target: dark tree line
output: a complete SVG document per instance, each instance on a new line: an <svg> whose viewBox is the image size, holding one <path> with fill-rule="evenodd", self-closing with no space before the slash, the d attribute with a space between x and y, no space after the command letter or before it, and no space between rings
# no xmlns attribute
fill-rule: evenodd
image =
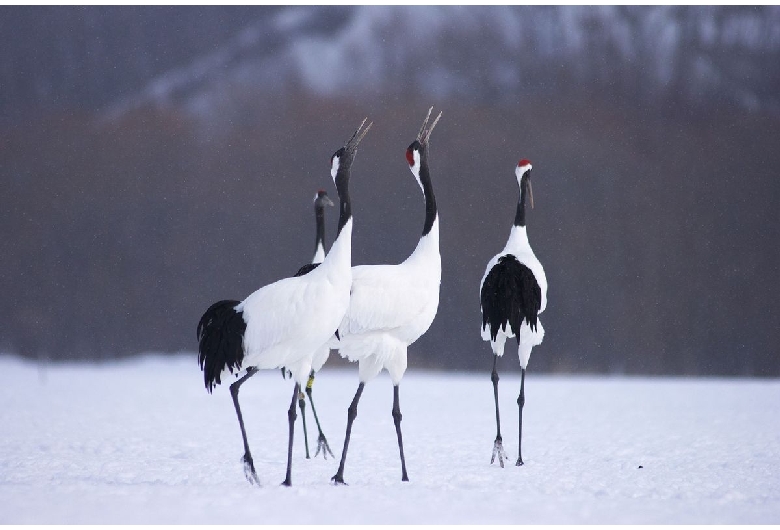
<svg viewBox="0 0 780 530"><path fill-rule="evenodd" d="M627 94L646 105L673 101L702 106L723 104L780 111L777 88L780 83L780 11L777 6L625 6L573 7L507 6L487 8L378 8L310 7L303 13L278 7L234 6L7 6L0 9L0 79L3 95L0 99L0 118L14 119L64 108L95 112L140 92L154 79L175 70L191 67L196 83L226 83L240 79L250 87L289 92L301 78L296 65L279 63L299 39L321 38L339 40L357 19L368 20L372 31L346 51L351 59L339 74L338 94L404 97L421 93L438 97L455 94L468 103L514 102L519 94L592 93L617 97ZM215 60L210 73L199 72L204 56ZM203 86L177 86L188 96ZM424 31L412 22L419 18Z"/></svg>
<svg viewBox="0 0 780 530"><path fill-rule="evenodd" d="M235 6L229 9L215 6L203 6L196 9L177 6L7 6L0 8L0 33L4 48L0 53L0 77L3 87L3 100L0 104L0 116L19 118L31 113L69 108L92 111L139 90L151 79L213 50L251 20L272 14L277 8Z"/></svg>

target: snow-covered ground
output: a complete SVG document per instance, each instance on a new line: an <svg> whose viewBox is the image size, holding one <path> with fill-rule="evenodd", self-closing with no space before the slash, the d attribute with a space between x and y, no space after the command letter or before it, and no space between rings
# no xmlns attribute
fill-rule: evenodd
<svg viewBox="0 0 780 530"><path fill-rule="evenodd" d="M544 376L533 373L533 359L527 376L523 455L526 465L516 468L518 374L504 375L500 382L504 443L511 462L505 469L489 464L495 431L492 387L487 370L479 375L408 372L400 387L404 438L410 483L401 483L397 445L391 413L392 387L386 373L366 386L355 423L343 488L329 484L338 461L305 458L299 424L293 463L293 488L282 487L286 457L286 413L292 393L292 384L277 371L262 372L242 386L241 401L261 486L253 487L243 478L241 436L226 386L207 395L194 355L184 358L146 358L103 365L50 365L44 368L10 357L0 357L0 371L5 382L0 393L0 523L719 523L780 523L780 380ZM346 369L323 369L315 383L315 403L336 458L340 456L348 406L357 385L356 365ZM315 424L309 415L310 437Z"/></svg>

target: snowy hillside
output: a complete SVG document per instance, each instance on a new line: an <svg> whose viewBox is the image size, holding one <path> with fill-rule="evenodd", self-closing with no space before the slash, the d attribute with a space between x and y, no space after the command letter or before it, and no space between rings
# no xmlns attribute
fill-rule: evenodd
<svg viewBox="0 0 780 530"><path fill-rule="evenodd" d="M437 98L450 97L514 101L518 93L541 92L548 94L568 90L612 90L643 99L672 98L724 101L753 110L780 110L776 87L780 54L780 10L775 6L748 8L656 6L652 7L572 6L564 8L503 6L490 8L430 6L366 6L351 8L291 8L256 21L216 51L153 80L144 91L114 104L110 116L144 104L183 104L196 112L206 112L225 102L227 86L246 90L281 91L302 87L316 95L350 97L369 94L397 96L415 92Z"/></svg>
<svg viewBox="0 0 780 530"><path fill-rule="evenodd" d="M226 387L207 395L194 355L175 359L150 358L98 366L74 365L40 367L9 357L0 357L0 368L6 382L0 390L2 434L0 438L0 523L675 523L778 524L780 516L780 380L557 377L528 374L524 430L524 467L488 465L495 431L489 373L453 375L410 372L401 385L404 436L410 483L401 483L394 429L390 413L392 390L385 375L366 386L354 429L345 474L348 488L329 485L338 462L305 459L297 430L292 488L281 488L286 456L286 412L292 388L277 371L261 373L242 387L241 399L262 488L251 487L242 476L240 434ZM314 384L319 413L334 453L340 454L347 407L357 384L356 370L325 368ZM515 398L520 379L507 373L500 380L505 447L510 456L517 451Z"/></svg>

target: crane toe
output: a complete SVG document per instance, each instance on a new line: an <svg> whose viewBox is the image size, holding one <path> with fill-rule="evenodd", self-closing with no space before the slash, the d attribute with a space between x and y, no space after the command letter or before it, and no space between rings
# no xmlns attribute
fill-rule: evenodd
<svg viewBox="0 0 780 530"><path fill-rule="evenodd" d="M245 453L242 459L245 477L251 484L261 486L255 470L252 457L250 453Z"/></svg>
<svg viewBox="0 0 780 530"><path fill-rule="evenodd" d="M507 457L502 444L502 440L500 436L495 439L491 462L489 463L493 464L497 456L499 461L500 467L504 468L504 461Z"/></svg>
<svg viewBox="0 0 780 530"><path fill-rule="evenodd" d="M319 455L321 451L325 460L327 460L328 454L334 459L334 455L328 444L327 440L322 432L319 433L318 440L317 449L315 453L315 457Z"/></svg>
<svg viewBox="0 0 780 530"><path fill-rule="evenodd" d="M341 475L337 474L332 477L331 480L332 481L334 485L342 485L346 486L347 484Z"/></svg>

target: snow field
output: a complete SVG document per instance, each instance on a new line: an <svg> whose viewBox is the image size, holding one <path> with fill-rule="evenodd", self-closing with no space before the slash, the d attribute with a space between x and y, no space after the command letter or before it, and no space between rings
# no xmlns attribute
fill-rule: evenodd
<svg viewBox="0 0 780 530"><path fill-rule="evenodd" d="M7 382L0 390L0 523L248 523L342 524L347 523L473 523L778 524L780 514L780 380L556 376L527 373L522 467L517 468L517 396L520 374L502 372L499 362L502 433L509 461L505 468L489 464L495 429L489 353L484 373L460 374L409 371L401 384L402 427L410 483L401 483L398 450L392 416L392 385L385 373L367 385L359 406L345 471L346 488L330 485L342 448L347 409L357 387L357 366L320 371L314 386L315 405L336 459L305 459L299 414L295 440L292 489L281 487L286 465L287 414L293 385L277 371L263 371L242 386L240 399L261 488L251 486L243 477L241 435L226 385L208 395L194 355L173 358L151 357L101 365L69 364L42 367L10 357L0 357L0 370ZM316 425L307 408L310 452L316 449Z"/></svg>

